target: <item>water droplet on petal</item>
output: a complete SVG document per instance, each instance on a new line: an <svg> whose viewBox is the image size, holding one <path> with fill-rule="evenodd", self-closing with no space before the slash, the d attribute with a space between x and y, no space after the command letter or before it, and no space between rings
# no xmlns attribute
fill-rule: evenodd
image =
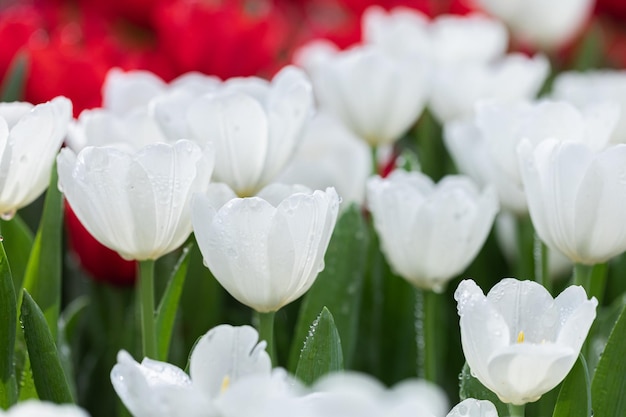
<svg viewBox="0 0 626 417"><path fill-rule="evenodd" d="M11 210L0 214L0 218L3 220L7 221L12 220L16 213L16 211L15 210Z"/></svg>

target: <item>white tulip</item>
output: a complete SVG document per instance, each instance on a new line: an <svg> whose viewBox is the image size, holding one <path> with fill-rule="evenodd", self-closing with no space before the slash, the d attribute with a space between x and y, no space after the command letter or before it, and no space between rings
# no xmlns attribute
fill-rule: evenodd
<svg viewBox="0 0 626 417"><path fill-rule="evenodd" d="M598 151L607 146L619 112L617 106L610 104L589 105L581 112L568 102L543 100L535 102L516 102L512 103L491 101L478 103L473 121L456 121L445 124L444 137L446 145L461 172L469 175L481 185L493 184L498 192L501 204L507 209L521 215L527 213L527 208L517 156L517 147L523 139L528 139L535 145L548 138L587 143Z"/></svg>
<svg viewBox="0 0 626 417"><path fill-rule="evenodd" d="M0 103L0 215L6 220L12 218L17 210L31 203L48 187L54 160L63 142L72 114L72 103L64 97L58 97L49 102L34 106L28 103L21 102L9 103Z"/></svg>
<svg viewBox="0 0 626 417"><path fill-rule="evenodd" d="M588 300L583 287L570 286L554 299L544 287L534 281L522 281L506 278L491 289L486 297L473 280L462 280L455 293L460 320L461 340L464 354L473 375L484 385L498 395L501 401L518 405L535 401L559 384L573 367L596 314L597 299Z"/></svg>
<svg viewBox="0 0 626 417"><path fill-rule="evenodd" d="M255 197L231 200L221 207L207 196L197 195L193 202L193 225L195 236L207 266L219 282L234 298L260 312L275 311L301 296L310 288L318 274L324 267L324 256L337 219L339 198L334 188L329 188L324 192L319 190L312 193L296 193L280 201L267 201L259 197Z"/></svg>
<svg viewBox="0 0 626 417"><path fill-rule="evenodd" d="M90 233L102 244L116 251L124 258L141 260L155 259L175 249L183 243L191 232L191 196L195 193L205 191L210 179L214 155L211 149L203 150L193 142L182 140L172 145L164 144L155 144L147 146L134 153L127 153L111 147L86 147L78 155L65 147L58 156L59 186L75 214Z"/></svg>
<svg viewBox="0 0 626 417"><path fill-rule="evenodd" d="M284 401L292 395L296 386L281 369L272 372L270 357L265 350L266 343L258 340L258 332L250 326L235 327L228 325L221 325L212 329L198 340L190 356L189 375L175 365L146 358L139 364L125 351L119 352L116 364L111 371L111 380L114 388L123 403L135 417L175 417L183 415L193 417L234 417L242 415L253 415L252 411L260 412L266 403Z"/></svg>
<svg viewBox="0 0 626 417"><path fill-rule="evenodd" d="M89 417L89 414L77 406L68 404L61 405L48 402L44 402L32 399L16 404L6 411L0 410L0 417Z"/></svg>
<svg viewBox="0 0 626 417"><path fill-rule="evenodd" d="M590 15L594 4L594 0L509 0L505 1L497 0L479 0L478 4L495 17L505 22L511 29L514 35L521 40L539 48L550 49L557 47L570 40L582 27Z"/></svg>
<svg viewBox="0 0 626 417"><path fill-rule="evenodd" d="M397 140L413 125L420 115L424 107L428 93L428 70L423 61L412 57L406 58L394 57L371 45L357 47L341 52L334 52L316 43L299 51L298 62L306 68L312 79L316 95L321 108L330 112L342 120L350 129L371 146L377 146L391 143Z"/></svg>
<svg viewBox="0 0 626 417"><path fill-rule="evenodd" d="M530 100L537 95L549 72L549 62L543 55L537 55L531 58L518 54L510 54L500 60L489 63L468 63L443 67L434 75L429 107L437 118L442 123L460 119L468 119L474 115L474 107L481 100L491 99L506 102L513 102L526 99Z"/></svg>
<svg viewBox="0 0 626 417"><path fill-rule="evenodd" d="M271 83L255 77L230 79L214 93L200 97L190 105L187 114L188 127L193 139L202 143L211 141L216 151L215 180L228 184L241 197L253 195L272 180L285 166L294 152L301 138L304 127L312 114L313 100L311 85L305 74L294 67L284 67L274 78Z"/></svg>
<svg viewBox="0 0 626 417"><path fill-rule="evenodd" d="M152 99L162 93L167 89L167 84L158 76L148 71L140 70L130 71L126 72L118 68L112 68L107 74L102 88L103 100L102 106L110 111L114 114L120 116L125 115L137 108L143 107Z"/></svg>
<svg viewBox="0 0 626 417"><path fill-rule="evenodd" d="M446 417L498 417L497 409L490 401L484 400L477 400L472 398L468 398L455 406L448 414Z"/></svg>
<svg viewBox="0 0 626 417"><path fill-rule="evenodd" d="M626 145L622 144L611 146L600 152L595 152L587 144L574 142L561 142L550 138L534 148L529 141L523 141L519 148L519 160L531 218L537 234L548 246L557 248L575 263L590 264L602 263L626 250L626 224L623 214L626 203L626 181L624 171L626 164Z"/></svg>
<svg viewBox="0 0 626 417"><path fill-rule="evenodd" d="M303 140L288 166L278 177L277 181L290 184L302 184L312 189L324 189L331 186L335 187L342 200L342 207L347 207L349 203L363 204L365 192L365 182L371 173L372 167L371 153L369 147L334 117L326 113L319 112L307 127Z"/></svg>
<svg viewBox="0 0 626 417"><path fill-rule="evenodd" d="M367 200L374 219L374 225L381 241L381 248L392 268L402 277L417 287L442 292L446 283L464 270L479 252L489 233L498 209L497 197L493 188L487 188L481 194L468 177L454 176L446 177L436 186L430 178L419 172L406 172L398 170L385 179L375 176L367 182Z"/></svg>
<svg viewBox="0 0 626 417"><path fill-rule="evenodd" d="M558 75L555 80L552 89L552 94L555 98L569 101L581 109L585 109L591 104L611 102L619 106L620 110L620 116L612 136L611 140L614 144L621 143L626 143L626 71L620 70L595 70L597 71L579 72L565 72Z"/></svg>
<svg viewBox="0 0 626 417"><path fill-rule="evenodd" d="M489 62L503 55L507 47L508 39L506 27L500 22L477 14L466 16L443 15L431 20L424 14L414 9L399 7L388 12L379 6L370 6L363 15L363 36L366 42L376 45L395 56L414 56L436 65L452 65L468 62Z"/></svg>

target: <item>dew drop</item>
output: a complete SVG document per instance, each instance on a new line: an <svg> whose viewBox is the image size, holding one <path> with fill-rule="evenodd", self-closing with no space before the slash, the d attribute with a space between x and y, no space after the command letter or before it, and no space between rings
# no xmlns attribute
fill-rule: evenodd
<svg viewBox="0 0 626 417"><path fill-rule="evenodd" d="M15 216L16 212L15 210L11 210L0 214L0 218L3 220L7 221L11 220Z"/></svg>

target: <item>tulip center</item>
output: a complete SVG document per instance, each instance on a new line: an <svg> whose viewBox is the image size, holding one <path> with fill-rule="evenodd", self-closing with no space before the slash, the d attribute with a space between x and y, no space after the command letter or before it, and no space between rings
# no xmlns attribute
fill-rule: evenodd
<svg viewBox="0 0 626 417"><path fill-rule="evenodd" d="M220 393L223 394L229 387L230 383L230 379L228 375L227 375L225 376L224 377L221 386Z"/></svg>
<svg viewBox="0 0 626 417"><path fill-rule="evenodd" d="M525 339L525 336L523 331L520 331L518 334L517 339L517 343L523 343Z"/></svg>

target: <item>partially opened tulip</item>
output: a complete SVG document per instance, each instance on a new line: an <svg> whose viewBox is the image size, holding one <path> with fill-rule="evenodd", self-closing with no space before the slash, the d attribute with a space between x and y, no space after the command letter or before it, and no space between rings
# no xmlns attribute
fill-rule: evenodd
<svg viewBox="0 0 626 417"><path fill-rule="evenodd" d="M316 96L321 108L333 114L340 119L356 134L371 146L390 144L399 139L409 129L422 113L428 94L428 64L414 57L397 57L371 45L366 45L339 52L313 44L300 49L297 60L311 75Z"/></svg>
<svg viewBox="0 0 626 417"><path fill-rule="evenodd" d="M519 148L519 161L530 214L536 233L549 246L556 248L577 264L591 265L604 262L626 250L626 224L623 213L626 202L626 182L624 182L624 168L626 164L626 145L613 145L598 153L584 143L565 142L549 139L533 147L529 141L523 141Z"/></svg>
<svg viewBox="0 0 626 417"><path fill-rule="evenodd" d="M544 287L534 281L522 281L506 278L492 288L486 296L473 280L465 280L461 282L455 293L460 321L462 347L472 374L484 385L499 396L501 401L519 406L539 399L542 395L556 387L567 375L575 363L596 314L597 299L588 299L585 291L580 286L569 286L555 300Z"/></svg>
<svg viewBox="0 0 626 417"><path fill-rule="evenodd" d="M283 401L291 395L291 389L296 386L281 370L272 371L270 358L265 350L266 342L258 340L258 333L250 326L235 327L228 325L221 325L212 329L198 340L190 354L189 365L189 375L175 365L146 358L139 364L125 351L119 352L116 364L111 371L111 381L117 394L134 417L175 417L183 415L192 417L252 415L252 411L261 412L265 403Z"/></svg>
<svg viewBox="0 0 626 417"><path fill-rule="evenodd" d="M60 188L75 214L91 235L104 245L118 252L123 258L140 260L139 292L142 308L142 330L145 355L153 358L157 357L156 332L154 325L154 261L163 255L176 249L186 240L192 231L190 202L192 194L205 191L209 183L213 165L214 154L210 148L201 148L191 141L181 140L172 145L160 143L147 146L133 153L128 153L112 147L87 147L77 155L68 148L63 149L57 159Z"/></svg>
<svg viewBox="0 0 626 417"><path fill-rule="evenodd" d="M497 197L493 188L488 188L481 192L469 178L460 176L447 176L437 185L423 173L397 170L385 179L374 177L367 182L367 202L374 219L374 225L381 241L381 248L387 260L396 273L418 288L442 292L447 283L464 270L479 252L491 229L498 207Z"/></svg>
<svg viewBox="0 0 626 417"><path fill-rule="evenodd" d="M472 398L468 398L455 406L447 415L446 417L498 417L497 409L490 401L484 400L477 400Z"/></svg>
<svg viewBox="0 0 626 417"><path fill-rule="evenodd" d="M214 180L228 184L240 197L251 196L273 180L289 161L301 139L304 128L312 114L313 106L312 88L308 79L302 71L294 67L285 67L269 82L255 77L230 79L213 93L202 96L190 104L186 116L188 127L193 139L203 143L211 142L215 148L216 160Z"/></svg>
<svg viewBox="0 0 626 417"><path fill-rule="evenodd" d="M260 312L274 312L304 294L314 282L317 275L324 267L324 257L338 214L339 198L333 187L322 191L293 194L283 199L264 199L257 197L232 199L221 207L205 195L196 195L193 204L193 228L205 263L220 283L234 298Z"/></svg>
<svg viewBox="0 0 626 417"><path fill-rule="evenodd" d="M72 114L72 103L64 97L58 97L49 102L34 106L29 103L20 102L10 103L0 103L0 213L3 219L8 220L14 216L17 210L29 204L37 198L48 186L54 161L65 137Z"/></svg>

